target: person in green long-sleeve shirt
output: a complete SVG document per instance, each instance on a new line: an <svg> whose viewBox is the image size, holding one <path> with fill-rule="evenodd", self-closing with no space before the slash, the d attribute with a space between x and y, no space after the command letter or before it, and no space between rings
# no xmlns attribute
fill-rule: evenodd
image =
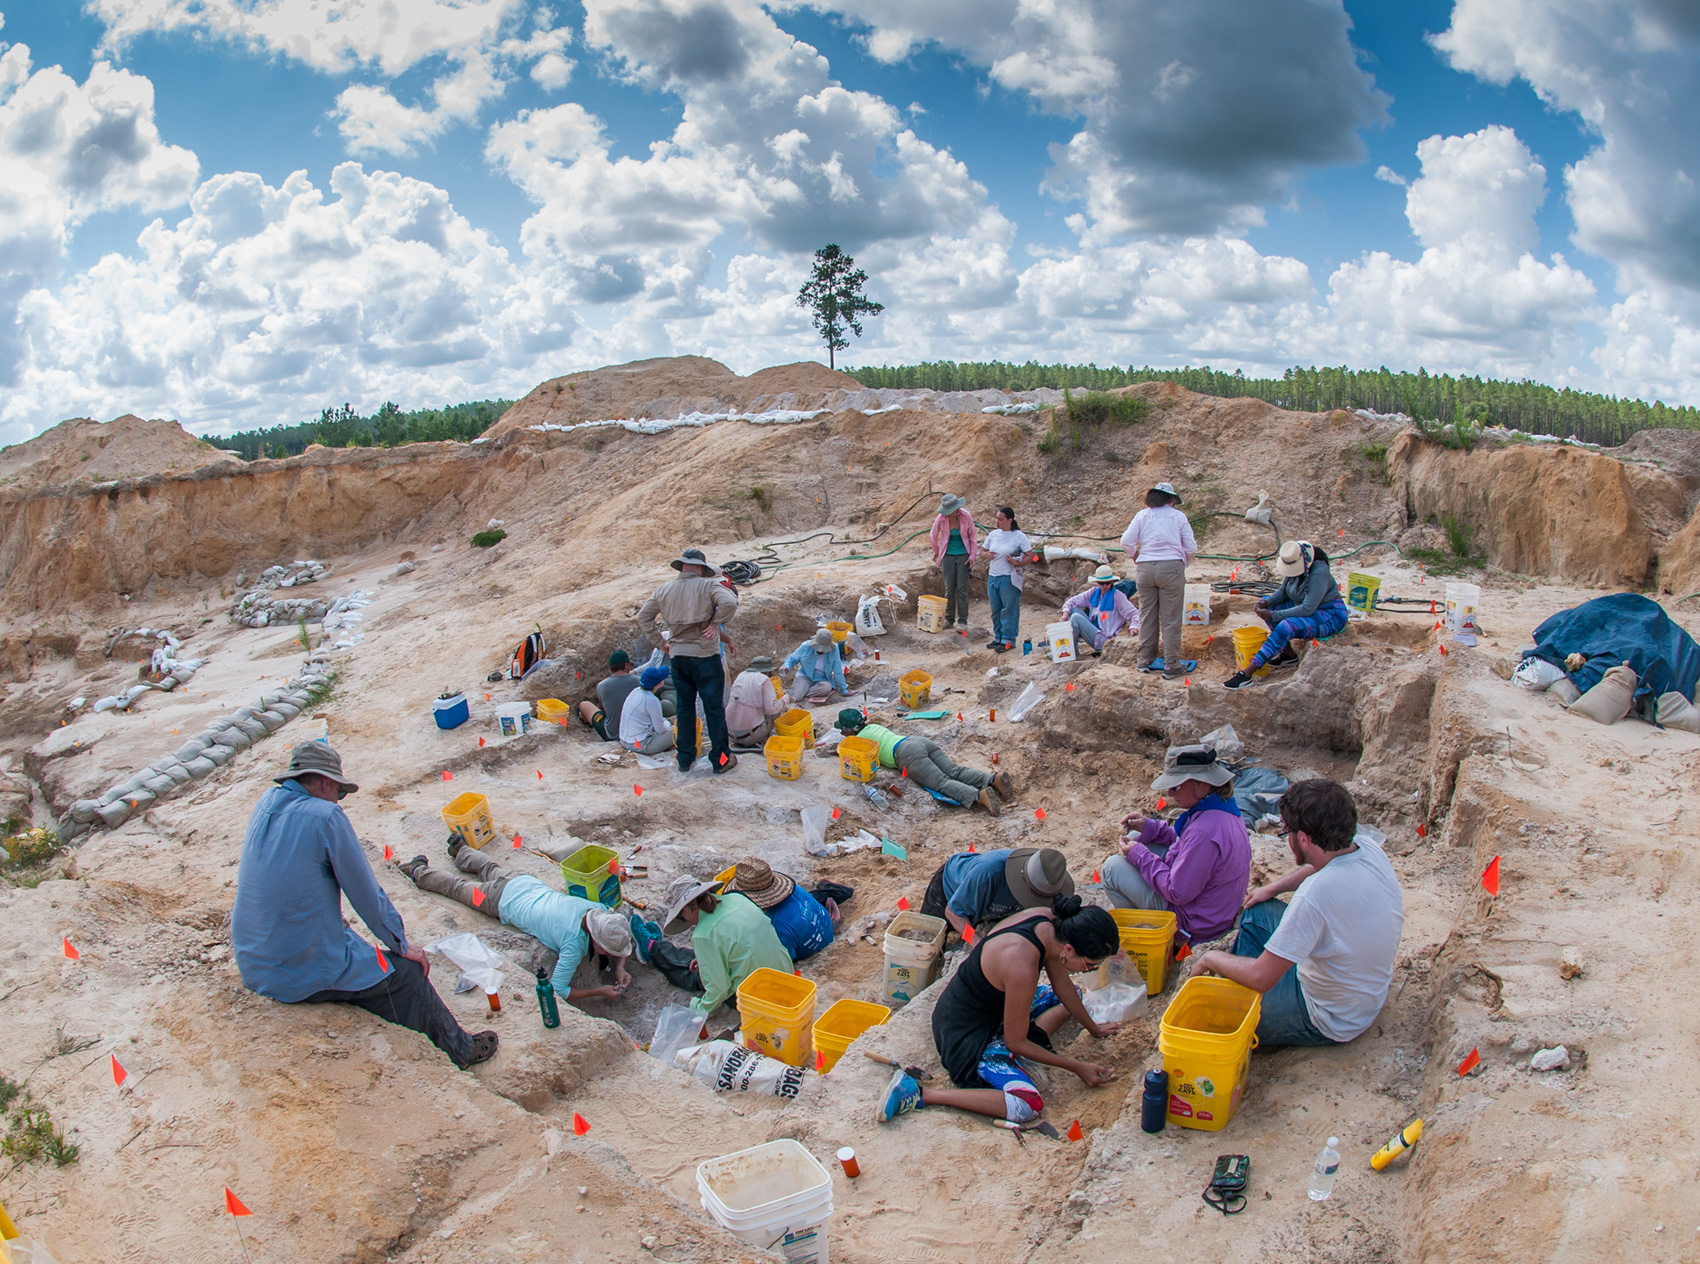
<svg viewBox="0 0 1700 1264"><path fill-rule="evenodd" d="M739 894L717 895L718 883L700 881L687 874L675 879L670 889L667 913L662 923L664 934L674 934L688 927L692 929L692 947L705 991L690 1007L705 1017L734 995L740 984L753 972L764 967L791 974L795 967L766 914L747 898Z"/></svg>

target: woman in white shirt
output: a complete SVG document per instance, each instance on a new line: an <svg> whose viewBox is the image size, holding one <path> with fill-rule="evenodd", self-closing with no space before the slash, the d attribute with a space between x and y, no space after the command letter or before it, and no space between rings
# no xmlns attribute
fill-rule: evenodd
<svg viewBox="0 0 1700 1264"><path fill-rule="evenodd" d="M1023 573L1028 563L1032 543L1019 528L1012 508L1004 505L997 510L995 526L988 534L980 550L980 557L991 557L987 585L994 637L986 647L1000 653L1008 651L1018 636Z"/></svg>
<svg viewBox="0 0 1700 1264"><path fill-rule="evenodd" d="M1183 606L1186 567L1196 555L1196 541L1188 519L1177 507L1182 501L1169 482L1161 482L1146 492L1145 507L1136 514L1120 541L1134 562L1139 602L1139 631L1138 668L1147 669L1156 661L1160 636L1165 679L1177 680L1184 675L1181 653Z"/></svg>

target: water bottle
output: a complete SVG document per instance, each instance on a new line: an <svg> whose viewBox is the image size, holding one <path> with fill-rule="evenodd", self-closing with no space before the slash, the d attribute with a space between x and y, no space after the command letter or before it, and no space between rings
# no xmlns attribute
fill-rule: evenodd
<svg viewBox="0 0 1700 1264"><path fill-rule="evenodd" d="M870 784L863 787L865 796L875 807L883 810L890 810L890 798L880 789Z"/></svg>
<svg viewBox="0 0 1700 1264"><path fill-rule="evenodd" d="M1145 1074L1141 1109L1141 1127L1144 1132L1153 1134L1162 1131L1165 1127L1169 1093L1169 1077L1166 1071L1159 1069L1149 1071Z"/></svg>
<svg viewBox="0 0 1700 1264"><path fill-rule="evenodd" d="M1315 1201L1322 1201L1330 1196L1335 1182L1340 1162L1340 1157L1337 1147L1339 1142L1337 1137L1329 1137L1326 1145L1317 1157L1309 1185L1309 1197Z"/></svg>
<svg viewBox="0 0 1700 1264"><path fill-rule="evenodd" d="M557 1028L560 1022L555 991L546 973L542 970L537 970L536 994L543 1024L547 1028Z"/></svg>
<svg viewBox="0 0 1700 1264"><path fill-rule="evenodd" d="M1023 656L1027 656L1031 654L1032 650L1032 642L1030 638L1023 640L1022 649Z"/></svg>

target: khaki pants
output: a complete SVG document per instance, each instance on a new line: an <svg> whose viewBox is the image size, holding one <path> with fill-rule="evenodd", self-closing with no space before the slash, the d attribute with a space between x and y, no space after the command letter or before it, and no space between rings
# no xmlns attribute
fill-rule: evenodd
<svg viewBox="0 0 1700 1264"><path fill-rule="evenodd" d="M1184 605L1185 563L1179 560L1136 563L1140 617L1138 667L1149 666L1159 655L1159 636L1166 674L1181 672L1181 649Z"/></svg>
<svg viewBox="0 0 1700 1264"><path fill-rule="evenodd" d="M774 719L767 719L755 728L746 733L740 733L729 730L729 741L732 746L759 750L774 732Z"/></svg>

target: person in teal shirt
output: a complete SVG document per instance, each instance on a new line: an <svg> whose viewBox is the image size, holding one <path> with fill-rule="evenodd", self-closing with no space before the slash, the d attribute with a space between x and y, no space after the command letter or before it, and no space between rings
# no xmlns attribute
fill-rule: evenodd
<svg viewBox="0 0 1700 1264"><path fill-rule="evenodd" d="M688 928L692 931L691 947L696 957L704 992L692 1002L691 1009L706 1017L731 997L749 975L764 967L790 975L795 968L767 915L745 896L736 894L717 895L718 882L702 882L687 874L673 880L662 933L674 935Z"/></svg>
<svg viewBox="0 0 1700 1264"><path fill-rule="evenodd" d="M1013 799L1013 780L1006 771L991 773L957 764L936 743L920 735L904 736L880 725L870 724L856 708L845 708L839 712L835 727L847 735L856 735L878 743L878 759L880 766L901 771L913 782L965 807L977 802L993 815L998 815L1007 802Z"/></svg>
<svg viewBox="0 0 1700 1264"><path fill-rule="evenodd" d="M449 852L456 867L471 879L430 868L427 856L417 855L400 867L420 889L447 896L532 937L559 955L550 979L559 997L575 1002L593 998L618 999L632 982L625 963L635 947L629 919L595 902L552 889L532 875L508 873L493 858L465 845L458 835L451 836ZM613 983L574 986L574 978L585 958L593 952L610 958Z"/></svg>

